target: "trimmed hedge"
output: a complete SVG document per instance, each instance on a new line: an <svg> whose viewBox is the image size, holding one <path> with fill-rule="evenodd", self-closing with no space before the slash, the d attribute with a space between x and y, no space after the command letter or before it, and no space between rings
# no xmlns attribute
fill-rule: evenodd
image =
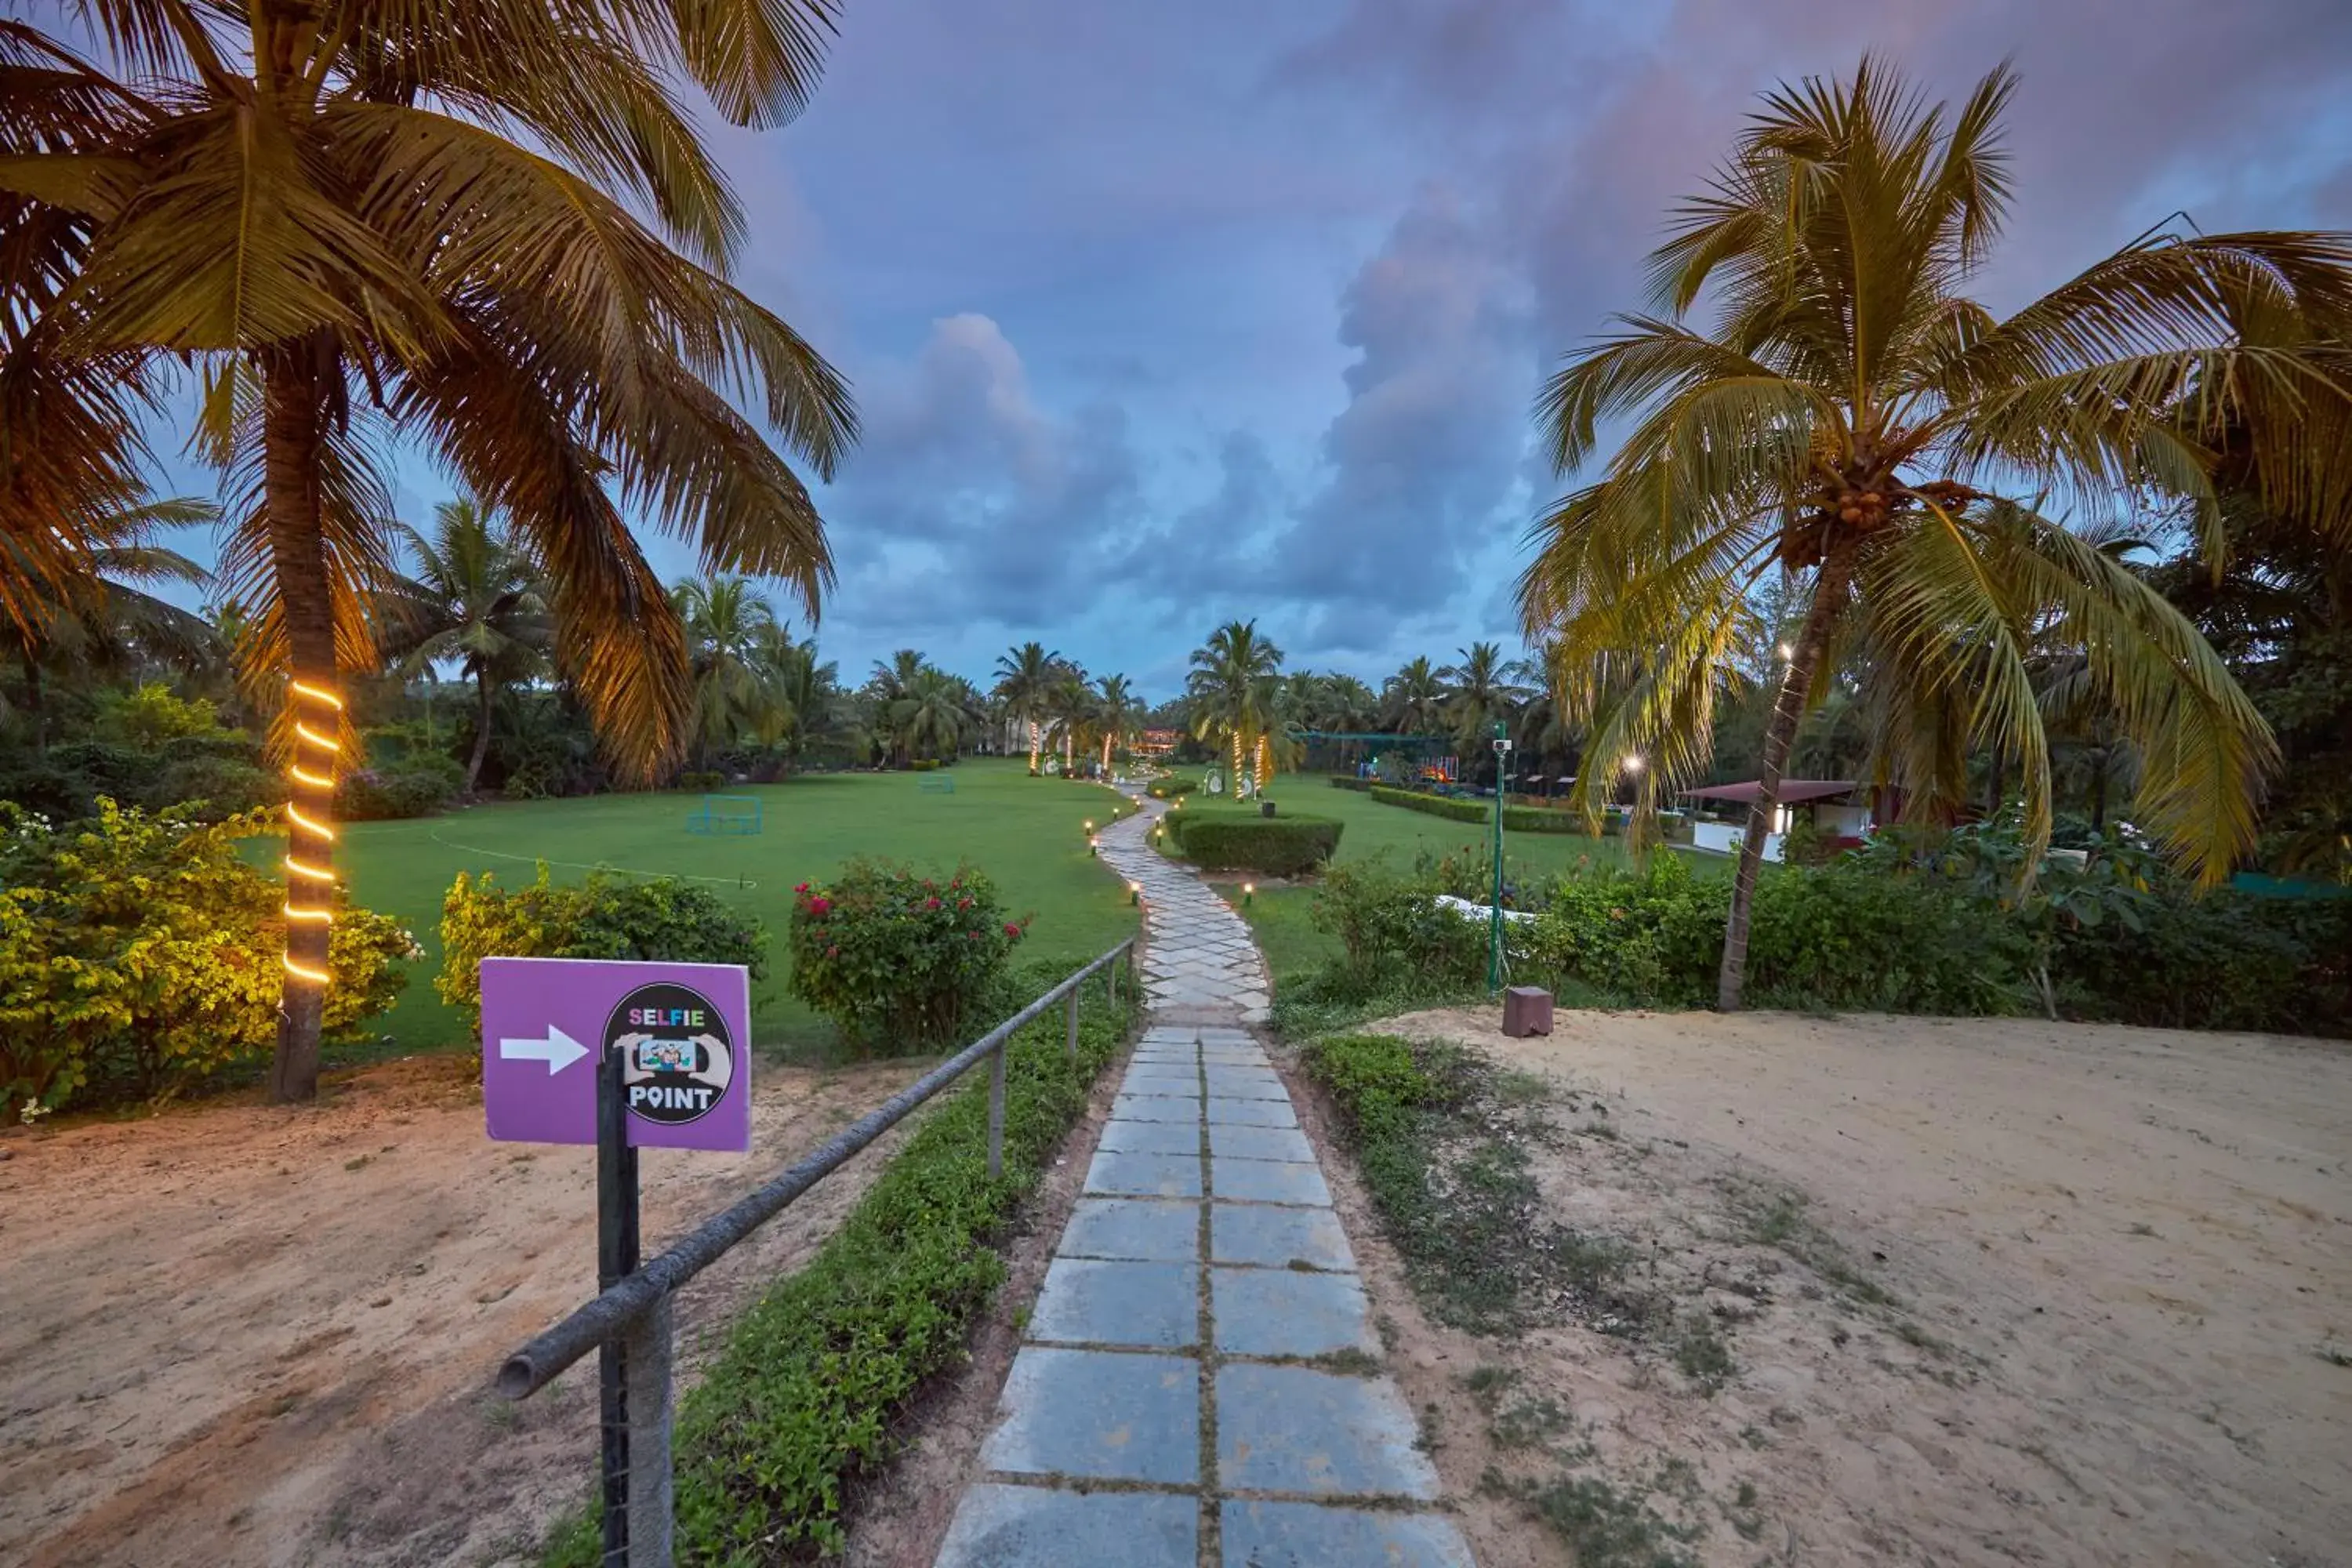
<svg viewBox="0 0 2352 1568"><path fill-rule="evenodd" d="M1460 822L1491 825L1493 810L1487 802L1437 795L1375 784L1369 792L1376 801ZM1505 805L1503 824L1507 831L1591 836L1579 814L1551 809ZM1604 835L1614 825L1604 824Z"/></svg>
<svg viewBox="0 0 2352 1568"><path fill-rule="evenodd" d="M1198 781L1171 775L1154 781L1147 786L1147 794L1154 799L1171 800L1193 792L1198 788Z"/></svg>
<svg viewBox="0 0 2352 1568"><path fill-rule="evenodd" d="M976 1068L963 1088L948 1093L805 1268L776 1283L734 1326L698 1384L680 1402L676 1444L676 1554L681 1563L742 1564L803 1561L837 1552L845 1542L840 1521L850 1482L883 1465L903 1443L901 1414L930 1380L963 1363L971 1331L1006 1274L996 1247L1130 1029L1133 986L1114 1010L1095 981L1083 985L1077 1062L1066 1062L1061 1009L1017 1035L1007 1055L1003 1177L986 1176L987 1070ZM590 1568L598 1559L594 1505L559 1529L543 1559L550 1568ZM1067 972L1030 970L1027 987L1006 989L1007 1012Z"/></svg>
<svg viewBox="0 0 2352 1568"><path fill-rule="evenodd" d="M1204 869L1254 871L1271 876L1294 876L1314 871L1328 862L1336 850L1344 825L1336 819L1297 816L1270 817L1235 813L1205 812L1171 814L1175 840L1184 858Z"/></svg>
<svg viewBox="0 0 2352 1568"><path fill-rule="evenodd" d="M1331 775L1328 781L1331 787L1356 792L1369 792L1375 787L1372 779L1345 775Z"/></svg>

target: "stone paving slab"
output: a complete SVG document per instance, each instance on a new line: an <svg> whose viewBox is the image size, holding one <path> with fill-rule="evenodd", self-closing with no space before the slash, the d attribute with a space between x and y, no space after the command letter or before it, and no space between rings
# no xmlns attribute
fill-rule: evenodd
<svg viewBox="0 0 2352 1568"><path fill-rule="evenodd" d="M1236 910L1143 841L1154 807L1104 830L1103 859L1142 887L1147 948L1140 966L1154 1019L1131 1057L1064 1234L1030 1313L981 1462L990 1473L962 1497L935 1568L1475 1568L1452 1521L1424 1510L1438 1490L1409 1408L1386 1376L1345 1376L1303 1362L1347 1351L1376 1366L1381 1351L1351 1247L1283 1081L1248 1025L1262 1021L1269 990L1265 968ZM1203 1532L1213 1524L1223 1546L1204 1558ZM1214 1421L1214 1453L1200 1452L1208 1422Z"/></svg>
<svg viewBox="0 0 2352 1568"><path fill-rule="evenodd" d="M1090 1165L1084 1184L1087 1194L1195 1198L1202 1196L1202 1163L1198 1155L1098 1150Z"/></svg>
<svg viewBox="0 0 2352 1568"><path fill-rule="evenodd" d="M1242 1158L1313 1163L1316 1156L1304 1133L1295 1129L1213 1124L1210 1128L1212 1155Z"/></svg>
<svg viewBox="0 0 2352 1568"><path fill-rule="evenodd" d="M1079 1492L1040 1487L982 1483L966 1491L937 1561L940 1568L1032 1568L1044 1563L1117 1563L1130 1568L1197 1568L1200 1506L1192 1497L1181 1493Z"/></svg>
<svg viewBox="0 0 2352 1568"><path fill-rule="evenodd" d="M1187 1357L1026 1346L1017 1352L999 1404L1005 1417L982 1447L982 1464L995 1471L1192 1485L1199 1481L1199 1363Z"/></svg>
<svg viewBox="0 0 2352 1568"><path fill-rule="evenodd" d="M1346 1568L1377 1564L1383 1568L1474 1568L1474 1558L1456 1527L1443 1516L1349 1509L1320 1504L1255 1500L1227 1500L1222 1504L1220 1517L1223 1562L1226 1568ZM1146 1560L1121 1556L1120 1562Z"/></svg>
<svg viewBox="0 0 2352 1568"><path fill-rule="evenodd" d="M1313 1495L1387 1496L1432 1501L1437 1495L1437 1479L1427 1458L1414 1447L1418 1431L1410 1409L1388 1380L1349 1376L1300 1367L1244 1363L1225 1364L1216 1373L1218 1479L1222 1489Z"/></svg>
<svg viewBox="0 0 2352 1568"><path fill-rule="evenodd" d="M1336 1215L1328 1209L1286 1208L1218 1202L1211 1206L1211 1258L1213 1263L1277 1268L1304 1267L1350 1273L1357 1268L1349 1243ZM1179 1260L1191 1260L1198 1255L1195 1237L1192 1251L1180 1255Z"/></svg>
<svg viewBox="0 0 2352 1568"><path fill-rule="evenodd" d="M1227 1355L1310 1358L1352 1350L1370 1356L1381 1348L1370 1325L1366 1297L1354 1275L1291 1269L1215 1268L1211 1270L1215 1349ZM1167 1268L1162 1264L1105 1267Z"/></svg>
<svg viewBox="0 0 2352 1568"><path fill-rule="evenodd" d="M1057 1258L1090 1258L1197 1264L1200 1251L1199 1206L1194 1202L1142 1198L1085 1198L1077 1200L1057 1253ZM1235 1258L1220 1260L1249 1261Z"/></svg>
<svg viewBox="0 0 2352 1568"><path fill-rule="evenodd" d="M1332 1200L1318 1166L1313 1163L1223 1158L1211 1160L1213 1189L1218 1200L1238 1200L1266 1204L1298 1205L1330 1207Z"/></svg>
<svg viewBox="0 0 2352 1568"><path fill-rule="evenodd" d="M1288 1129L1297 1127L1296 1114L1287 1100L1228 1098L1213 1095L1206 1100L1207 1120L1212 1126L1252 1126Z"/></svg>
<svg viewBox="0 0 2352 1568"><path fill-rule="evenodd" d="M1188 1349L1199 1342L1199 1269L1194 1264L1056 1257L1050 1264L1026 1331L1031 1340L1146 1349Z"/></svg>
<svg viewBox="0 0 2352 1568"><path fill-rule="evenodd" d="M1200 1147L1200 1131L1197 1123L1117 1121L1105 1123L1097 1151L1119 1152L1197 1154Z"/></svg>

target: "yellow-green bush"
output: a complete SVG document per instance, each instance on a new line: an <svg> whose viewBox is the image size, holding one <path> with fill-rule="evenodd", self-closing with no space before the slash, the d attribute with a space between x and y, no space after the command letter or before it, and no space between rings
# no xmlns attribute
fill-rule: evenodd
<svg viewBox="0 0 2352 1568"><path fill-rule="evenodd" d="M26 1120L71 1103L159 1095L266 1056L276 1036L284 934L281 888L237 855L238 841L272 830L271 814L254 811L206 825L173 809L152 814L100 798L94 818L62 827L0 801L0 1107ZM419 954L412 935L383 915L341 905L332 931L325 1026L329 1041L348 1040L391 1005L405 980L404 962Z"/></svg>

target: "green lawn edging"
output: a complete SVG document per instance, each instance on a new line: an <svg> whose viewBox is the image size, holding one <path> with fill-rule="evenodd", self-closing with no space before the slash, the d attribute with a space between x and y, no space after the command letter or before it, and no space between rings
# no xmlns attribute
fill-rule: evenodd
<svg viewBox="0 0 2352 1568"><path fill-rule="evenodd" d="M986 1176L986 1070L944 1098L805 1268L774 1284L735 1324L698 1384L681 1399L676 1435L676 1552L679 1561L734 1567L809 1560L842 1548L842 1517L850 1487L883 1465L899 1446L894 1420L929 1381L961 1363L971 1330L1007 1272L997 1244L1087 1104L1093 1083L1128 1039L1135 1012L1131 985L1115 1009L1094 980L1084 986L1077 1060L1066 1061L1064 1014L1057 1008L1014 1037L1007 1055L1003 1176ZM543 1558L544 1568L591 1568L597 1557L599 1518L593 1506L558 1527Z"/></svg>

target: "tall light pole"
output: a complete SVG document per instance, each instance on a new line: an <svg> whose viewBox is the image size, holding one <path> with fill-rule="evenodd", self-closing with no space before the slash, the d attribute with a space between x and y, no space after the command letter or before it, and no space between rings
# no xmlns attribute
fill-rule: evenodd
<svg viewBox="0 0 2352 1568"><path fill-rule="evenodd" d="M1496 757L1496 768L1493 827L1493 882L1490 910L1490 952L1488 983L1490 993L1500 988L1502 974L1503 908L1503 839L1507 758L1513 743L1506 735L1504 723L1500 720L1495 723L1492 745Z"/></svg>

